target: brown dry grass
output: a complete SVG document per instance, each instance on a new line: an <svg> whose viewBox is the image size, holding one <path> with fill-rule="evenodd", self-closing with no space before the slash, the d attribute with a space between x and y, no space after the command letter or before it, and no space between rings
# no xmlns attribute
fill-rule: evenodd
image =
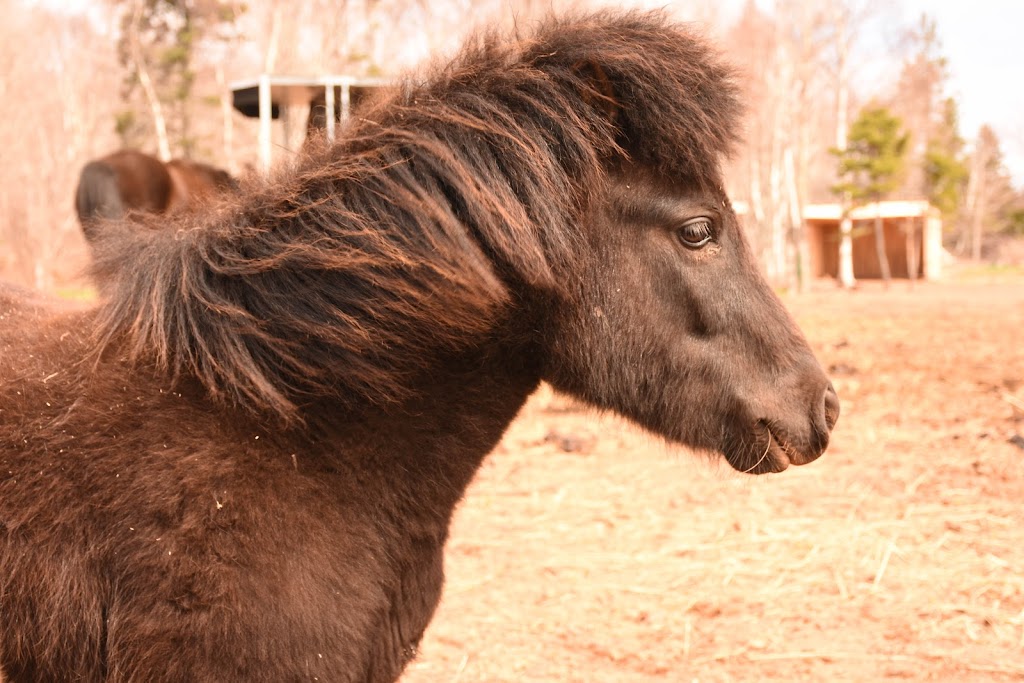
<svg viewBox="0 0 1024 683"><path fill-rule="evenodd" d="M870 286L853 293L823 291L786 299L831 375L844 404L830 452L810 466L763 478L748 477L667 446L617 420L595 416L544 390L535 396L485 465L458 513L447 552L448 581L442 605L402 683L493 681L869 681L885 679L952 681L1024 681L1024 450L1008 441L1024 430L1024 278L922 286L911 291L901 282L888 293Z"/></svg>

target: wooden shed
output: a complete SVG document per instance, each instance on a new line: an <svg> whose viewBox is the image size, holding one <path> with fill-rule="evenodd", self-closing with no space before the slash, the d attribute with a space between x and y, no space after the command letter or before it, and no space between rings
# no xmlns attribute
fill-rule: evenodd
<svg viewBox="0 0 1024 683"><path fill-rule="evenodd" d="M235 82L231 84L234 108L246 116L260 119L259 140L260 166L265 173L271 166L272 156L271 121L280 117L284 107L301 106L310 111L306 129L324 129L328 139L334 140L336 122L347 119L354 105L388 83L383 79L333 75L311 77L264 74L255 79Z"/></svg>
<svg viewBox="0 0 1024 683"><path fill-rule="evenodd" d="M853 223L853 263L854 277L860 279L881 278L881 270L876 251L874 231L875 216L882 215L889 266L893 277L933 280L941 276L943 251L942 242L942 223L939 211L925 200L901 200L874 203L856 208L850 213ZM810 271L816 277L838 277L841 206L837 204L812 204L804 207L804 219L810 255Z"/></svg>

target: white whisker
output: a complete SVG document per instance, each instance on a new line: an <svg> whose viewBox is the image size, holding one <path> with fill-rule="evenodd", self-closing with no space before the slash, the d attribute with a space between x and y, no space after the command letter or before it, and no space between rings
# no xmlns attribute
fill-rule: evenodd
<svg viewBox="0 0 1024 683"><path fill-rule="evenodd" d="M742 473L749 473L758 467L766 458L771 446L772 440L772 434L770 430L766 428L768 436L768 440L765 451L757 462L747 469L742 471Z"/></svg>

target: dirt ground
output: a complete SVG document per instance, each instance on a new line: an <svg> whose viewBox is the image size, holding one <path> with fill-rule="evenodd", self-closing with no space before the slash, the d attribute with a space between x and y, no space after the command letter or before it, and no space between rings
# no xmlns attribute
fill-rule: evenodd
<svg viewBox="0 0 1024 683"><path fill-rule="evenodd" d="M827 289L784 298L831 375L842 401L842 414L829 451L814 464L761 478L736 474L727 466L664 444L613 418L598 416L544 389L535 396L487 462L458 511L446 555L447 581L443 602L403 683L563 681L634 683L653 681L1024 681L1024 277L1011 275L915 287L901 281L886 293L875 284L850 293Z"/></svg>

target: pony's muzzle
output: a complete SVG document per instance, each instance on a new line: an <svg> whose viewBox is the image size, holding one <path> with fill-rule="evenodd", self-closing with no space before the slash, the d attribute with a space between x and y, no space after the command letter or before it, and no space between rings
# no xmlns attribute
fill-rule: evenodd
<svg viewBox="0 0 1024 683"><path fill-rule="evenodd" d="M830 381L825 392L823 401L824 419L826 425L829 432L834 428L838 420L840 413L840 402L837 394L833 386Z"/></svg>
<svg viewBox="0 0 1024 683"><path fill-rule="evenodd" d="M814 461L823 454L829 443L830 435L838 420L840 412L840 402L833 385L829 382L826 387L821 398L816 407L816 414L812 416L812 431L811 450L798 455L790 450L788 454L791 465L803 465Z"/></svg>

